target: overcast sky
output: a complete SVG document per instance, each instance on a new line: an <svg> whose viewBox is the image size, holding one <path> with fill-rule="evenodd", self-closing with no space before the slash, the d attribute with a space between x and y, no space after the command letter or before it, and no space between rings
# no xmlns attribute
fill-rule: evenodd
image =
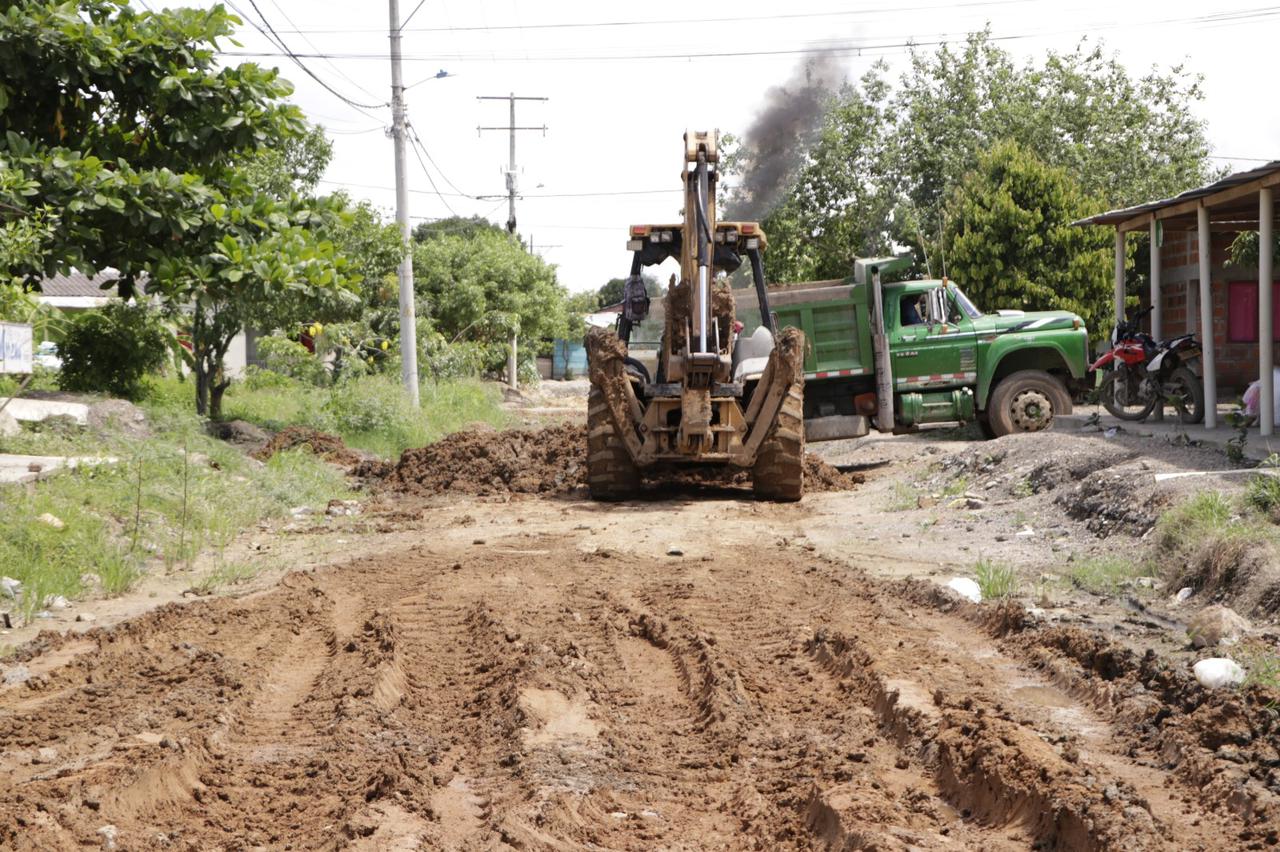
<svg viewBox="0 0 1280 852"><path fill-rule="evenodd" d="M573 291L592 289L629 269L625 230L631 222L679 221L682 135L686 127L741 131L751 122L764 88L784 81L807 49L859 45L840 59L854 78L883 56L895 77L907 60L903 42L955 41L989 22L994 36L1020 60L1071 49L1082 36L1099 39L1135 74L1184 62L1204 77L1205 100L1197 106L1220 164L1241 170L1258 164L1245 158L1280 159L1280 112L1273 107L1270 63L1280 8L1243 0L1217 5L1179 0L994 0L952 3L910 0L897 6L865 0L664 4L566 0L424 0L403 31L409 119L424 144L438 195L417 160L410 155L411 212L415 219L477 214L505 223L506 199L477 200L467 195L503 195L509 136L504 132L477 133L477 125L507 125L506 101L479 101L476 96L518 94L550 99L517 103L517 124L548 129L517 134L519 229ZM278 67L297 86L294 100L312 120L325 126L335 144L324 190L342 188L394 215L392 143L383 130L389 123L388 5L330 0L254 0L233 0L246 16L269 22L294 53L324 55L302 59L312 71L349 100L374 106L361 111L326 90L284 56L253 58ZM245 52L281 53L247 23L238 37ZM148 0L151 6L213 5L200 0L181 4ZM417 0L401 0L402 20L418 5Z"/></svg>

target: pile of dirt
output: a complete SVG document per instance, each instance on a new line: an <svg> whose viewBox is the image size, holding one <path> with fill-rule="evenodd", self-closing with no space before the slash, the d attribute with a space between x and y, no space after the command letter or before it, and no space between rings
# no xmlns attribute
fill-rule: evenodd
<svg viewBox="0 0 1280 852"><path fill-rule="evenodd" d="M861 474L843 472L812 453L806 453L804 463L804 483L806 492L815 493L830 492L851 490L865 480Z"/></svg>
<svg viewBox="0 0 1280 852"><path fill-rule="evenodd" d="M533 494L564 493L586 484L586 438L584 426L563 424L537 430L469 431L455 433L429 446L405 451L395 465L378 462L360 462L352 472L366 481L397 492L426 496L449 492L485 496L515 493ZM849 490L863 481L861 475L844 473L810 453L805 458L806 490L813 493ZM750 472L719 467L674 469L675 479L662 479L676 485L719 484L750 486Z"/></svg>
<svg viewBox="0 0 1280 852"><path fill-rule="evenodd" d="M398 462L384 477L384 484L397 491L421 495L430 495L448 492L478 495L514 493L543 493L567 491L585 482L586 446L585 428L577 425L560 425L537 430L508 430L500 432L465 431L452 434L429 446L405 451Z"/></svg>
<svg viewBox="0 0 1280 852"><path fill-rule="evenodd" d="M337 436L304 426L291 426L278 433L263 447L252 455L256 458L265 462L279 452L304 447L316 455L334 463L347 466L354 466L364 460L364 455L346 446L342 439Z"/></svg>

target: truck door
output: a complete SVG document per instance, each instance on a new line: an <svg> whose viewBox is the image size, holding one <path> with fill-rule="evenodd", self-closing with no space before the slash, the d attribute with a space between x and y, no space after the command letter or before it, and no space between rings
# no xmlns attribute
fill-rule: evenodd
<svg viewBox="0 0 1280 852"><path fill-rule="evenodd" d="M940 283L937 287L923 291L901 292L885 306L896 391L940 389L953 386L971 384L976 380L976 339L971 321L958 307L950 290Z"/></svg>

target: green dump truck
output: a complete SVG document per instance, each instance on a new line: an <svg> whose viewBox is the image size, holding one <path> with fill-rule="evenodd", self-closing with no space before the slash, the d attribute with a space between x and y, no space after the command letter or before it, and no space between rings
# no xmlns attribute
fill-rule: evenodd
<svg viewBox="0 0 1280 852"><path fill-rule="evenodd" d="M873 424L881 432L911 431L932 424L977 422L988 437L1047 429L1056 415L1070 413L1073 394L1083 389L1087 369L1088 333L1080 317L1065 311L1039 312L1004 310L986 313L976 307L953 281L933 279L881 284L880 276L905 267L909 258L878 258L858 261L849 279L769 287L768 302L778 327L795 326L805 332L804 389L805 436L809 442L865 436ZM762 333L759 344L744 330L735 349L735 380L748 386L762 373L770 346Z"/></svg>

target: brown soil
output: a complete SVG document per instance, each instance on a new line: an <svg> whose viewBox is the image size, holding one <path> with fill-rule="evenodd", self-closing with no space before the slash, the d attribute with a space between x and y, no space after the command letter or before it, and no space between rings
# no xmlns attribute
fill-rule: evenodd
<svg viewBox="0 0 1280 852"><path fill-rule="evenodd" d="M376 462L361 462L352 472L379 488L421 496L449 493L478 495L566 493L586 484L586 436L584 426L560 425L536 430L510 430L499 432L457 432L427 447L406 451L394 466ZM699 483L750 486L749 472L710 467L693 470L673 467L653 477L653 488L660 492L664 483L683 487ZM816 493L851 489L862 481L859 475L843 473L812 454L805 459L806 489Z"/></svg>
<svg viewBox="0 0 1280 852"><path fill-rule="evenodd" d="M257 458L264 461L269 459L277 453L302 447L319 456L340 465L355 465L365 458L363 454L347 447L340 437L305 426L291 426L276 434L264 447L253 454Z"/></svg>
<svg viewBox="0 0 1280 852"><path fill-rule="evenodd" d="M623 550L663 515L523 498L516 506L464 501L465 523L442 510L426 519L422 543L404 551L286 577L276 588L253 596L166 607L136 620L67 640L48 636L20 655L34 675L0 693L0 848L20 850L75 848L654 849L1247 849L1276 843L1276 726L1261 706L1276 696L1257 691L1210 696L1177 674L1081 630L1028 628L1020 609L961 604L927 582L886 582L771 539L760 511L803 521L803 508L711 503L718 529L736 538L681 558ZM705 512L684 531L707 530Z"/></svg>
<svg viewBox="0 0 1280 852"><path fill-rule="evenodd" d="M664 298L664 318L666 339L670 341L672 351L677 352L684 348L686 332L692 325L692 285L689 281L672 282ZM722 349L730 339L735 318L735 302L731 286L727 281L721 280L710 283L712 313L719 324L719 338ZM710 346L714 329L708 326L708 342Z"/></svg>
<svg viewBox="0 0 1280 852"><path fill-rule="evenodd" d="M560 425L538 430L509 430L498 432L460 432L452 434L429 446L405 451L398 462L385 477L384 485L396 491L413 494L428 495L448 492L477 495L560 492L571 490L584 482L586 447L585 429L580 426Z"/></svg>

